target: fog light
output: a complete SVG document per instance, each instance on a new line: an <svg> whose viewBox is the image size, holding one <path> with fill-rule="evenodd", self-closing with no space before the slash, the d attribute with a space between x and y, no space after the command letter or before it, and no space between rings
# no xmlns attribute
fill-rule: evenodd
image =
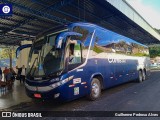
<svg viewBox="0 0 160 120"><path fill-rule="evenodd" d="M61 93L58 93L54 95L54 98L58 98L60 94Z"/></svg>

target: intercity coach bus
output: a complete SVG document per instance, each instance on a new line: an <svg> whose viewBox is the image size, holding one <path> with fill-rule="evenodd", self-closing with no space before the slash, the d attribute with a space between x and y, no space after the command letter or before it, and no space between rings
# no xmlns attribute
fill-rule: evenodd
<svg viewBox="0 0 160 120"><path fill-rule="evenodd" d="M144 81L150 72L150 63L149 52L148 47L131 39L119 34L109 30L93 24L89 23L73 23L68 25L65 29L54 31L46 32L38 37L37 38L32 45L33 46L28 45L31 49L29 54L28 63L26 74L26 79L25 86L27 95L32 98L45 99L49 99L53 98L58 100L67 101L79 98L79 97L86 96L92 100L95 100L100 97L102 89L108 88L117 85L130 81L136 81L140 82ZM20 50L24 47L22 46L17 49Z"/></svg>

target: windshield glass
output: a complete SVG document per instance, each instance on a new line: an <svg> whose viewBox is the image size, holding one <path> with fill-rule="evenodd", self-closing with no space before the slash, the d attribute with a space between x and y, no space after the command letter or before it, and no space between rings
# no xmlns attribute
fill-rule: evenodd
<svg viewBox="0 0 160 120"><path fill-rule="evenodd" d="M34 77L37 76L46 76L52 74L56 74L63 69L63 62L62 58L63 50L63 44L62 42L62 47L60 49L56 49L55 46L55 41L57 34L55 34L50 36L49 35L48 39L44 37L40 38L34 42L30 52L28 63L27 71L27 75Z"/></svg>
<svg viewBox="0 0 160 120"><path fill-rule="evenodd" d="M71 67L72 63L74 68L75 67L74 64L80 64L84 61L85 61L88 55L88 49L90 44L94 29L92 27L80 26L76 26L76 24L72 26L71 26L68 32L67 31L63 32L62 31L47 35L36 40L35 41L32 46L30 52L28 62L27 71L26 73L27 77L31 77L31 79L35 79L36 77L37 81L41 76L44 77L56 76L58 75L67 69L69 68L65 67L67 68L63 67L66 66L69 64ZM73 61L68 63L68 57L72 57L67 54L71 53L77 58L71 60ZM76 42L73 44L72 42L79 40L81 43L81 44ZM68 41L73 41L71 42Z"/></svg>

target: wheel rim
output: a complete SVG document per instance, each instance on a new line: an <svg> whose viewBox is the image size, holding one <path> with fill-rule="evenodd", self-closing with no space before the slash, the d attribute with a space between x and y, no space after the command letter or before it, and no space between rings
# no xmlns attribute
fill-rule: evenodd
<svg viewBox="0 0 160 120"><path fill-rule="evenodd" d="M93 83L92 86L92 93L94 97L98 97L99 93L99 85L97 83Z"/></svg>
<svg viewBox="0 0 160 120"><path fill-rule="evenodd" d="M141 72L139 72L139 80L142 81L143 77Z"/></svg>
<svg viewBox="0 0 160 120"><path fill-rule="evenodd" d="M146 78L144 71L143 74L143 80L147 79Z"/></svg>
<svg viewBox="0 0 160 120"><path fill-rule="evenodd" d="M147 79L146 78L145 74L143 72L143 80Z"/></svg>

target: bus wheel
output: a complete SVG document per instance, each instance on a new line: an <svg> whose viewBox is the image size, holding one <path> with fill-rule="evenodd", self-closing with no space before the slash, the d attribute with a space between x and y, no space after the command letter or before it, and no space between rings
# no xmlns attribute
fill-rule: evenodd
<svg viewBox="0 0 160 120"><path fill-rule="evenodd" d="M146 75L144 70L143 69L142 76L143 81L146 80Z"/></svg>
<svg viewBox="0 0 160 120"><path fill-rule="evenodd" d="M141 70L139 70L138 82L142 82L143 80L143 74Z"/></svg>
<svg viewBox="0 0 160 120"><path fill-rule="evenodd" d="M91 100L95 100L100 97L101 93L101 86L100 82L97 78L93 78L92 82L91 83L91 92L88 96L89 99Z"/></svg>

